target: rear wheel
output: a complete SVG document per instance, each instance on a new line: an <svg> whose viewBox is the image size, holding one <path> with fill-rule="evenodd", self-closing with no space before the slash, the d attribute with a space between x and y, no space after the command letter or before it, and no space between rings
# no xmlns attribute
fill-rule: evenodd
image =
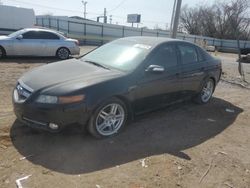
<svg viewBox="0 0 250 188"><path fill-rule="evenodd" d="M97 138L103 138L113 136L121 131L124 126L126 123L128 115L126 106L121 100L114 98L108 100L104 103L98 107L90 119L88 126L88 129L91 134L92 135Z"/></svg>
<svg viewBox="0 0 250 188"><path fill-rule="evenodd" d="M4 51L3 47L0 46L0 58L3 58L5 55L5 49Z"/></svg>
<svg viewBox="0 0 250 188"><path fill-rule="evenodd" d="M68 49L64 47L62 47L58 49L56 55L59 59L64 60L69 58L70 53Z"/></svg>
<svg viewBox="0 0 250 188"><path fill-rule="evenodd" d="M199 94L195 97L194 101L197 103L202 104L208 103L211 98L215 88L215 84L213 80L211 78L207 80L206 80L203 85L202 89Z"/></svg>

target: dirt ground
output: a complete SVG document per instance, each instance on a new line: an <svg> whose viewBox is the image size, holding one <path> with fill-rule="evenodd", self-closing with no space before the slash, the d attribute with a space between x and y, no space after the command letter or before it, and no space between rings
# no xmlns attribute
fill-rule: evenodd
<svg viewBox="0 0 250 188"><path fill-rule="evenodd" d="M187 187L198 188L202 187L217 188L250 188L250 96L250 90L241 86L249 87L248 83L242 82L237 70L236 55L216 53L216 56L222 59L224 73L221 81L217 87L213 98L208 105L197 105L190 102L181 103L164 109L137 117L135 121L131 122L121 134L112 138L97 141L86 133L82 133L74 129L68 129L58 134L52 134L44 132L35 132L17 121L12 111L11 94L17 80L21 74L37 66L56 61L54 58L7 58L0 61L0 188L16 187L15 180L30 175L28 179L22 181L23 187L36 188L58 188L62 187L73 188L108 188L113 187L144 188L159 187L163 188L170 187ZM250 81L250 65L244 64L247 81ZM83 54L94 47L82 47Z"/></svg>

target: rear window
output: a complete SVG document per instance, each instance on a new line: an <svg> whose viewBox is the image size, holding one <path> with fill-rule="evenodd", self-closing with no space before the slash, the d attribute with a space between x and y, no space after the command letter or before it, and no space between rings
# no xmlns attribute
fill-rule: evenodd
<svg viewBox="0 0 250 188"><path fill-rule="evenodd" d="M214 58L207 52L201 49L202 55L203 53L204 59L207 60L205 61L210 60Z"/></svg>
<svg viewBox="0 0 250 188"><path fill-rule="evenodd" d="M197 63L198 61L198 56L196 50L196 48L194 46L190 45L183 44L179 44L178 46L178 50L179 49L182 61L182 64L184 64Z"/></svg>

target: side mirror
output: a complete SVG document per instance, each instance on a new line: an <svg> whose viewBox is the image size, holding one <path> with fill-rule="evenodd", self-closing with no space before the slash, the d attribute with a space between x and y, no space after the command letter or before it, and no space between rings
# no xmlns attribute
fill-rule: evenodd
<svg viewBox="0 0 250 188"><path fill-rule="evenodd" d="M23 35L20 35L15 38L19 40L23 39Z"/></svg>
<svg viewBox="0 0 250 188"><path fill-rule="evenodd" d="M145 72L160 73L165 72L165 68L163 66L155 65L152 65L148 66L148 68L146 68Z"/></svg>

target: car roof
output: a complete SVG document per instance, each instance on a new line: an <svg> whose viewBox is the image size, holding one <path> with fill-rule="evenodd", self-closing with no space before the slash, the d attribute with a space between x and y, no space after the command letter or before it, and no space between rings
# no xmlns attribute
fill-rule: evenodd
<svg viewBox="0 0 250 188"><path fill-rule="evenodd" d="M24 28L23 31L44 31L53 33L57 34L61 34L60 33L54 30L41 28Z"/></svg>

